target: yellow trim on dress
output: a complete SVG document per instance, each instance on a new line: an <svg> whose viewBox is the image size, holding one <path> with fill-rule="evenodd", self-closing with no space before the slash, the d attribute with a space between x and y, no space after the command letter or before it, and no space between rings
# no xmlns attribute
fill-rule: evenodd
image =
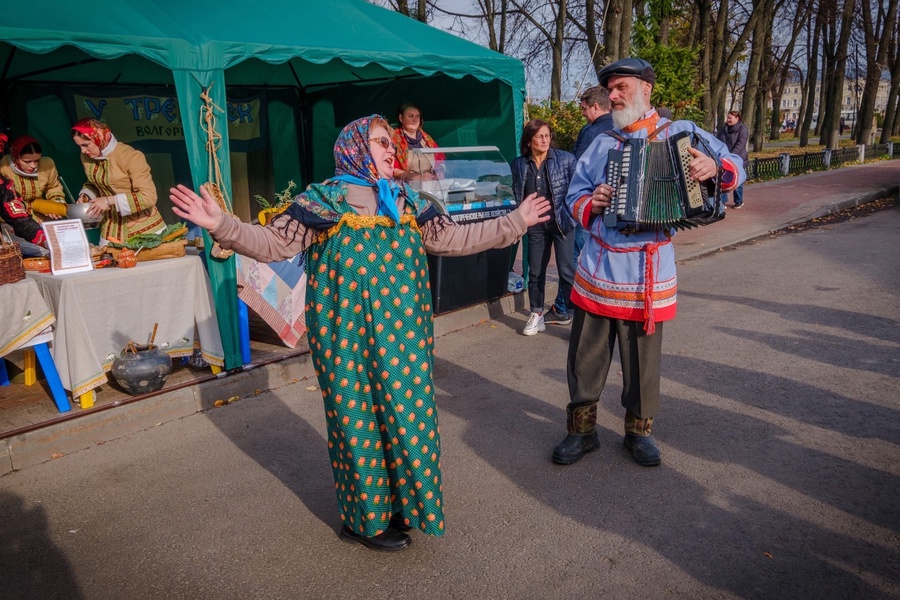
<svg viewBox="0 0 900 600"><path fill-rule="evenodd" d="M339 221L329 229L319 234L316 238L316 243L322 243L339 232L342 227L348 227L355 230L364 229L373 229L377 226L390 227L394 227L394 221L388 217L379 215L373 216L360 215L353 213L344 213ZM410 226L416 233L422 234L414 215L406 213L400 219L400 224Z"/></svg>

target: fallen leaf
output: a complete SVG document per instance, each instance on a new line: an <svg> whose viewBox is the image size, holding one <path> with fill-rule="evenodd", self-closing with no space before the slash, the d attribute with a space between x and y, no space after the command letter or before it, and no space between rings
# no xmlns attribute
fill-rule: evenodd
<svg viewBox="0 0 900 600"><path fill-rule="evenodd" d="M317 389L317 386L309 386L305 388L307 389L305 390L312 391Z"/></svg>
<svg viewBox="0 0 900 600"><path fill-rule="evenodd" d="M768 558L770 559L774 559L773 555L772 554L768 552L764 552L763 555Z"/></svg>
<svg viewBox="0 0 900 600"><path fill-rule="evenodd" d="M63 457L65 455L62 453L52 453L50 458L53 459L55 459Z"/></svg>
<svg viewBox="0 0 900 600"><path fill-rule="evenodd" d="M225 406L228 403L224 400L217 400L214 402L214 406L217 407Z"/></svg>
<svg viewBox="0 0 900 600"><path fill-rule="evenodd" d="M227 403L233 403L239 400L240 400L240 396L233 396L229 398L228 397Z"/></svg>

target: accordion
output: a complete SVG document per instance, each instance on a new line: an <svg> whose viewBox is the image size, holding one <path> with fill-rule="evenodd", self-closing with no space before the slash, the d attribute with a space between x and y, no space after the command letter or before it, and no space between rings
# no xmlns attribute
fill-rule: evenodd
<svg viewBox="0 0 900 600"><path fill-rule="evenodd" d="M623 143L621 148L610 150L608 157L607 184L614 188L610 204L603 213L604 224L608 227L630 232L676 228L685 229L718 221L724 217L717 206L720 189L719 177L700 183L688 176L690 162L693 157L687 150L694 146L694 139L703 144L702 139L689 132L677 133L662 139L624 138L614 131L604 132Z"/></svg>

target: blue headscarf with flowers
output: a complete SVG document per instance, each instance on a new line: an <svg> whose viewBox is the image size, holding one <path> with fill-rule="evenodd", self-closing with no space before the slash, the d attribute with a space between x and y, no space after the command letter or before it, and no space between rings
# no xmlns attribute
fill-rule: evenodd
<svg viewBox="0 0 900 600"><path fill-rule="evenodd" d="M343 128L334 145L335 175L334 179L358 185L375 187L378 194L378 214L391 218L396 225L400 222L396 201L404 188L393 180L380 177L371 152L370 130L371 120L384 117L374 114L370 116L355 120Z"/></svg>

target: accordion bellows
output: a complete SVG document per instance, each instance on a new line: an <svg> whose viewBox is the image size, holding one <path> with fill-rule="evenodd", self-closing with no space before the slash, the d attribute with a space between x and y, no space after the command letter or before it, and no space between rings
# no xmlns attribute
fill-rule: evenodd
<svg viewBox="0 0 900 600"><path fill-rule="evenodd" d="M674 228L685 229L721 220L717 210L718 178L713 182L712 189L690 178L688 172L692 155L687 151L692 145L692 135L688 132L681 132L663 139L618 138L622 146L609 152L607 182L615 189L610 205L604 212L604 225L626 231L644 231Z"/></svg>

